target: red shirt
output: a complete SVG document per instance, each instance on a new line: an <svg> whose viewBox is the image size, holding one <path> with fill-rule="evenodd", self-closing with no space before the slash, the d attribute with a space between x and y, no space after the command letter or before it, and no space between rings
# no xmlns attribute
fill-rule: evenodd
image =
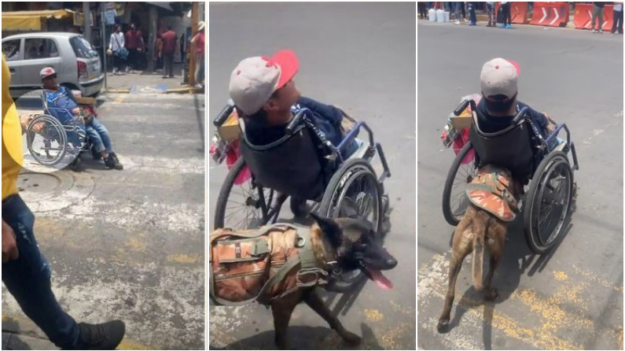
<svg viewBox="0 0 625 351"><path fill-rule="evenodd" d="M172 30L170 30L162 34L163 48L163 53L171 53L175 52L176 46L177 37L176 33Z"/></svg>
<svg viewBox="0 0 625 351"><path fill-rule="evenodd" d="M142 35L140 31L138 30L134 30L136 31L128 30L125 36L125 41L126 47L127 49L131 49L142 48L141 41Z"/></svg>
<svg viewBox="0 0 625 351"><path fill-rule="evenodd" d="M196 33L197 38L195 42L196 53L199 54L204 54L205 52L205 36L204 31L200 31L197 35Z"/></svg>

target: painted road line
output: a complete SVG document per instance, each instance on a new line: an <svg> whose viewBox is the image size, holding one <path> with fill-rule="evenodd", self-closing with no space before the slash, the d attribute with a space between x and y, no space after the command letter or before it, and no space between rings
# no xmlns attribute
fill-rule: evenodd
<svg viewBox="0 0 625 351"><path fill-rule="evenodd" d="M418 291L419 309L421 314L433 303L432 309L437 315L425 317L420 326L428 331L428 335L433 337L449 348L458 349L480 349L484 347L481 340L482 330L485 323L490 324L493 329L511 339L517 340L531 348L542 349L583 349L584 345L568 340L563 335L575 331L576 339L587 340L595 340L600 337L609 340L611 348L622 349L622 326L608 326L607 330L598 330L606 327L601 320L596 321L588 317L589 312L585 310L589 302L581 296L588 293L592 285L589 278L595 276L588 272L553 272L553 279L562 284L549 296L542 296L533 289L516 288L505 302L495 305L494 312L491 307L486 307L481 297L468 298L463 296L466 290L459 279L456 291L456 302L459 308L452 309L452 319L459 310L467 310L460 318L458 326L453 327L449 333L439 334L436 329L438 315L442 309L447 287L449 260L448 255L434 255L432 260L418 271ZM622 286L615 286L600 278L595 278L604 288L622 292ZM470 257L465 259L461 274L470 272ZM508 311L512 308L521 312L512 317Z"/></svg>

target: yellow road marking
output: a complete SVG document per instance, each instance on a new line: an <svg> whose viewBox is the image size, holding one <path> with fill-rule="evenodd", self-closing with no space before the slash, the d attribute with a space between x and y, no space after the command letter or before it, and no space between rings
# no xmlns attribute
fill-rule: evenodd
<svg viewBox="0 0 625 351"><path fill-rule="evenodd" d="M190 264L199 263L203 262L203 258L196 254L172 254L167 257L167 262L186 264Z"/></svg>
<svg viewBox="0 0 625 351"><path fill-rule="evenodd" d="M468 316L477 321L489 322L492 328L499 330L509 337L515 339L539 349L549 349L562 350L583 349L583 345L561 338L572 330L578 335L583 335L593 339L606 335L615 349L622 349L623 341L623 330L622 325L612 327L607 331L595 330L595 321L584 315L589 302L581 297L590 287L595 286L584 279L581 283L578 277L570 278L565 272L554 272L557 281L562 283L551 296L543 297L533 290L519 288L511 294L507 302L520 302L522 309L527 311L522 320L518 320L502 312L500 308L485 307L483 300L463 297L464 289L456 289L456 300L459 306L467 310L463 317ZM419 308L433 301L442 308L447 286L449 263L444 255L435 255L431 261L420 269L418 275L419 281L418 286ZM605 287L617 290L623 287L616 287L605 280L587 272L574 267L577 274L587 277ZM433 330L438 316L433 316L425 327ZM577 310L571 311L565 309L565 305L575 306ZM526 321L536 321L535 325L529 326L525 325ZM462 272L470 269L465 262ZM455 307L452 313L459 313Z"/></svg>
<svg viewBox="0 0 625 351"><path fill-rule="evenodd" d="M365 309L364 312L367 320L370 321L374 322L378 322L384 319L384 315L378 310L374 309Z"/></svg>
<svg viewBox="0 0 625 351"><path fill-rule="evenodd" d="M612 283L608 281L607 280L597 276L595 273L581 269L574 265L572 266L576 273L585 277L586 278L591 280L605 287L611 288L618 292L623 293L623 286L616 286Z"/></svg>

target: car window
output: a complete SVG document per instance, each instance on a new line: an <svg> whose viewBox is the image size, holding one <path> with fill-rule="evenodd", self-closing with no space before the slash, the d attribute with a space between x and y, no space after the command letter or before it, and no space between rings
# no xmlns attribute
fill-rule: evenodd
<svg viewBox="0 0 625 351"><path fill-rule="evenodd" d="M8 40L3 42L2 45L2 52L5 57L7 62L10 61L14 61L19 59L19 52L21 39L16 39L12 40Z"/></svg>
<svg viewBox="0 0 625 351"><path fill-rule="evenodd" d="M59 56L59 54L56 43L52 39L34 38L26 38L25 41L25 46L24 59L37 59L57 57Z"/></svg>
<svg viewBox="0 0 625 351"><path fill-rule="evenodd" d="M97 52L93 49L90 43L82 37L70 37L70 43L74 51L75 55L79 58L93 58L98 56Z"/></svg>

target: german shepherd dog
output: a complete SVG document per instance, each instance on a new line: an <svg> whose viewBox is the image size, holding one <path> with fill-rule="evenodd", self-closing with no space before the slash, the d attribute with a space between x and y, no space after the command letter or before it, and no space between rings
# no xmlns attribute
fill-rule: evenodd
<svg viewBox="0 0 625 351"><path fill-rule="evenodd" d="M481 291L484 287L484 298L488 301L494 300L498 295L498 291L491 286L494 272L501 260L508 226L509 222L505 222L489 212L471 203L455 231L452 246L452 255L449 270L449 283L443 310L437 325L438 332L445 332L449 326L451 309L454 299L456 281L465 257L472 252L472 275L475 291ZM490 266L483 287L483 270L484 246L490 252ZM508 188L513 196L517 198L522 195L523 187L521 183L510 180L511 184Z"/></svg>
<svg viewBox="0 0 625 351"><path fill-rule="evenodd" d="M368 221L348 218L329 219L310 213L315 222L311 229L311 235L315 256L320 260L327 262L328 258L335 261L338 269L342 271L360 270L371 280L384 289L392 289L392 283L380 271L393 269L397 264L397 260L384 249L381 238ZM274 300L270 304L274 318L275 336L276 346L281 349L289 349L287 331L290 319L294 309L299 303L304 302L326 321L341 337L346 343L356 345L362 340L356 335L346 330L336 316L335 317L317 292L317 286L307 288L302 288L281 298Z"/></svg>

